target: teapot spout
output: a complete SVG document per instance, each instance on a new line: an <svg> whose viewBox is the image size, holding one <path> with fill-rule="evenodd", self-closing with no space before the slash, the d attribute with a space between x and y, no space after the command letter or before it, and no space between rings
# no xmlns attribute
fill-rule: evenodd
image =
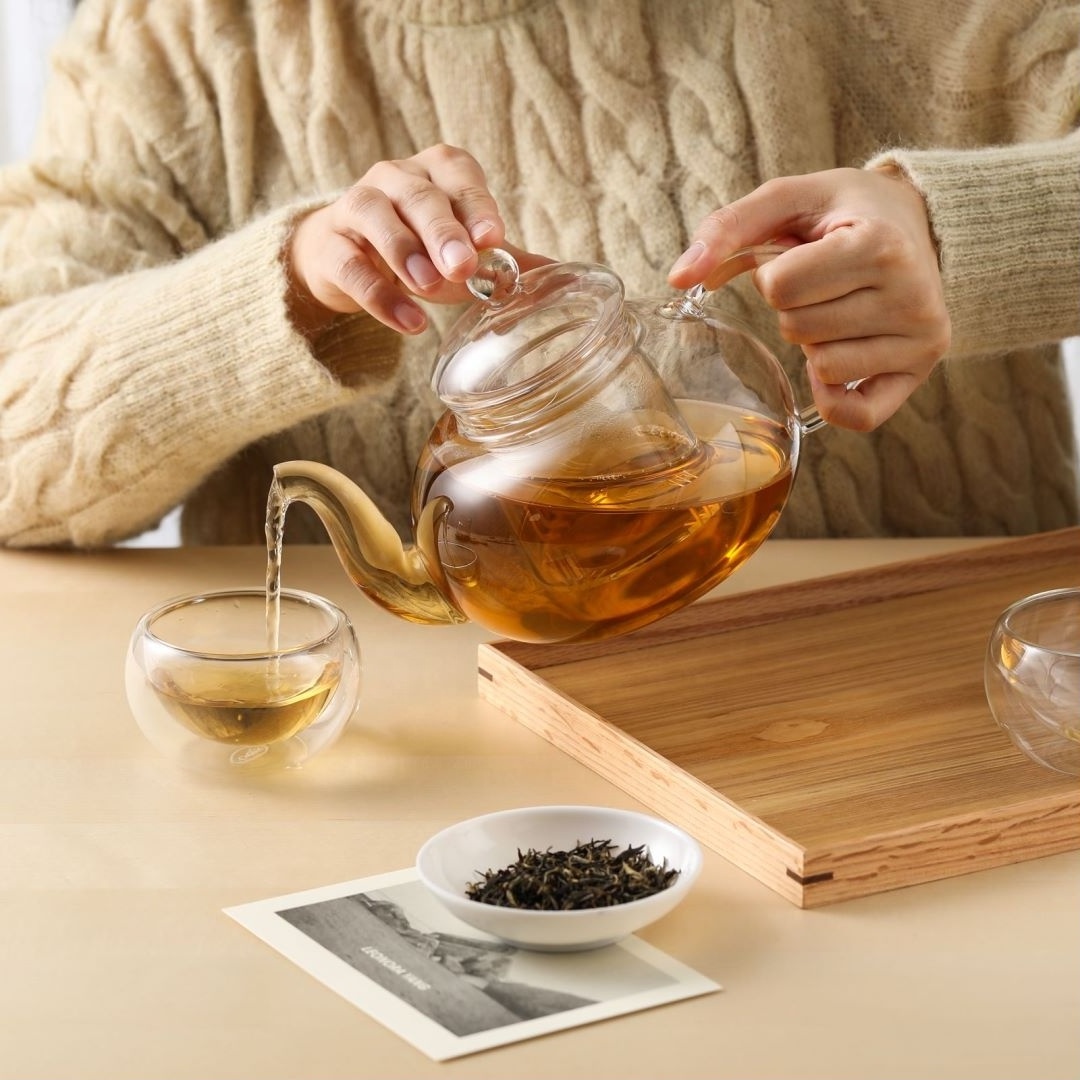
<svg viewBox="0 0 1080 1080"><path fill-rule="evenodd" d="M439 573L435 545L435 530L448 505L447 500L432 500L417 523L417 543L407 546L363 490L340 472L318 462L295 460L275 465L268 510L268 543L280 542L280 525L289 503L304 502L315 511L328 533L339 560L353 583L380 607L408 621L432 625L462 623L469 620L448 598L444 583L432 576L431 566ZM278 522L278 537L271 536L270 521Z"/></svg>

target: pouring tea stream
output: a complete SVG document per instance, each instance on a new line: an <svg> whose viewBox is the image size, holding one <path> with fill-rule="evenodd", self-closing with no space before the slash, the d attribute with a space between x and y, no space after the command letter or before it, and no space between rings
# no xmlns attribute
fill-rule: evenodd
<svg viewBox="0 0 1080 1080"><path fill-rule="evenodd" d="M630 632L681 608L714 587L754 552L772 531L791 490L803 435L824 424L816 409L796 410L789 380L773 354L750 331L710 309L708 292L699 286L672 300L626 300L621 280L605 266L580 263L549 264L521 274L509 253L487 250L469 286L476 299L450 331L436 362L432 384L445 407L416 463L412 492L413 543L405 543L363 490L347 476L318 462L292 461L277 464L267 509L268 601L279 585L283 522L290 503L305 502L318 514L350 579L375 603L407 620L431 625L474 621L503 637L535 642L589 641ZM761 246L739 252L730 260L738 273L785 250Z"/></svg>

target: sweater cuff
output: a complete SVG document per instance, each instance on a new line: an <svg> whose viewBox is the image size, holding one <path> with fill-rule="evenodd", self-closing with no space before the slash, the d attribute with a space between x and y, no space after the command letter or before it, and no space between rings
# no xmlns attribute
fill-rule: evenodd
<svg viewBox="0 0 1080 1080"><path fill-rule="evenodd" d="M940 252L943 283L953 334L950 356L995 351L1064 339L1080 331L1080 133L1052 142L958 151L890 149L866 162L867 169L892 164L901 170L924 198Z"/></svg>
<svg viewBox="0 0 1080 1080"><path fill-rule="evenodd" d="M402 348L402 336L363 311L354 314L334 316L324 329L312 336L295 327L309 346L312 354L337 382L349 389L366 388L387 378L396 368ZM290 205L279 214L283 227L278 244L278 253L283 277L281 283L281 298L287 313L289 309L285 294L292 286L286 254L292 232L306 214L329 204L336 196Z"/></svg>
<svg viewBox="0 0 1080 1080"><path fill-rule="evenodd" d="M215 420L234 432L233 440L247 442L349 401L356 389L379 384L393 370L382 335L371 333L376 322L367 315L346 318L337 333L328 334L328 348L349 351L350 386L338 380L332 364L322 362L320 342L313 347L290 320L286 304L287 276L283 254L288 235L298 217L320 203L293 203L173 264L147 273L146 303L127 304L123 340L146 343L145 351L173 367L162 407L171 410L174 421L163 430L176 429L176 413L201 417L198 426L214 430ZM236 417L245 417L243 436L236 432Z"/></svg>

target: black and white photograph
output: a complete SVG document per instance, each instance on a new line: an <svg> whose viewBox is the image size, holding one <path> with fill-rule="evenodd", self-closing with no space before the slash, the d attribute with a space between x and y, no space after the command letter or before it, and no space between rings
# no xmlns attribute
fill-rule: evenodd
<svg viewBox="0 0 1080 1080"><path fill-rule="evenodd" d="M465 925L440 906L410 869L225 909L227 914L312 975L437 1061L721 989L718 985L634 936L604 948L574 953L543 953L517 948Z"/></svg>

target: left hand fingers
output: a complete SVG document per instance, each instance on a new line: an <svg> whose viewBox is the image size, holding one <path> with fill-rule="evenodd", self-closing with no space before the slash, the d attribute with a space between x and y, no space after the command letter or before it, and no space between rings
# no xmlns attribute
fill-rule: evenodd
<svg viewBox="0 0 1080 1080"><path fill-rule="evenodd" d="M890 334L833 341L820 345L803 345L808 374L822 386L844 387L854 383L863 383L878 377L897 375L907 378L910 391L929 377L939 359L936 352L925 349L907 339Z"/></svg>
<svg viewBox="0 0 1080 1080"><path fill-rule="evenodd" d="M880 290L864 288L833 300L777 312L780 333L786 341L802 346L808 358L813 360L817 375L826 384L841 384L888 372L911 373L922 381L941 357L949 343L947 317L936 304L916 297L898 295L883 301Z"/></svg>
<svg viewBox="0 0 1080 1080"><path fill-rule="evenodd" d="M786 339L798 344L881 333L937 338L943 353L947 345L948 316L937 266L927 266L928 254L921 245L891 224L878 223L874 228L851 226L836 229L814 242L793 247L753 271L754 284L768 304L779 313Z"/></svg>
<svg viewBox="0 0 1080 1080"><path fill-rule="evenodd" d="M763 259L751 273L755 287L770 306L779 311L809 306L834 300L861 289L882 287L891 284L899 271L911 273L906 265L902 265L899 251L890 251L882 244L879 234L860 227L845 226L835 230L815 241L794 244L775 257ZM898 238L893 248L902 246Z"/></svg>
<svg viewBox="0 0 1080 1080"><path fill-rule="evenodd" d="M894 373L874 376L853 386L822 383L815 375L812 367L808 366L807 371L815 405L822 419L832 426L860 432L868 432L878 427L893 415L907 399L921 380L907 373Z"/></svg>

